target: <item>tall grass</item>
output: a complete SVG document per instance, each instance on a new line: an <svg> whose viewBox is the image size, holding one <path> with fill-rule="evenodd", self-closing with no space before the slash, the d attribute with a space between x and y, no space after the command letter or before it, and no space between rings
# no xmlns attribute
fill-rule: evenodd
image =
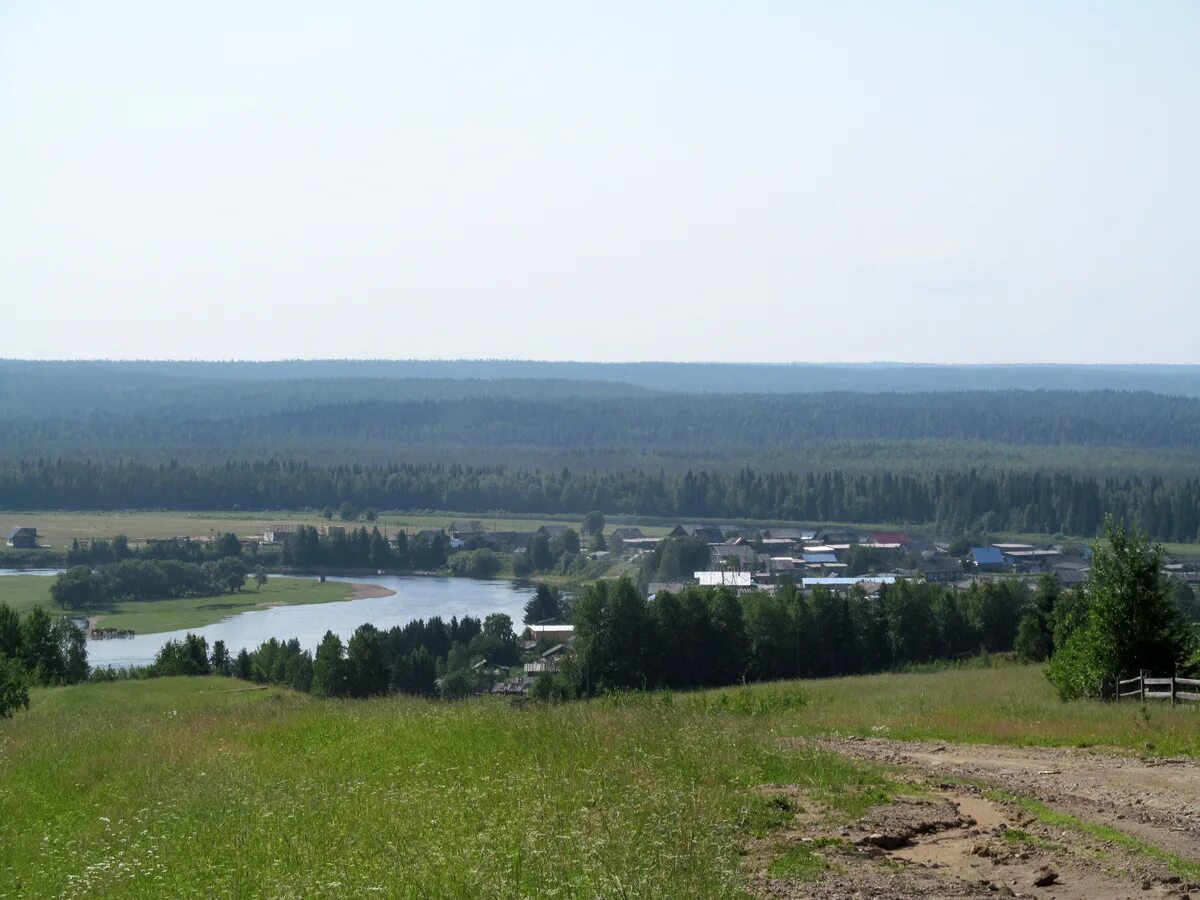
<svg viewBox="0 0 1200 900"><path fill-rule="evenodd" d="M1018 745L1079 746L1110 746L1158 754L1200 756L1200 703L1181 703L1175 708L1163 701L1108 703L1091 700L1064 703L1058 699L1039 666L1000 664L993 666L760 685L748 688L732 688L682 697L679 701L709 707L725 702L760 707L780 735L848 735Z"/></svg>
<svg viewBox="0 0 1200 900"><path fill-rule="evenodd" d="M742 851L751 840L791 821L791 811L763 785L794 785L846 822L899 789L874 767L806 747L796 736L832 733L1019 744L1102 744L1200 756L1200 708L1058 702L1037 667L1009 666L738 687L690 694L627 694L588 703L520 708L487 698L452 705L406 698L332 702L221 678L169 679L36 690L31 710L0 724L0 893L21 896L153 896L646 897L741 897L746 893Z"/></svg>
<svg viewBox="0 0 1200 900"><path fill-rule="evenodd" d="M584 704L516 709L489 699L452 705L405 699L323 702L276 689L254 690L223 679L169 679L38 691L30 714L5 723L0 733L0 881L20 895L111 896L213 895L454 897L583 896L742 897L745 880L738 852L747 839L785 821L757 786L767 783L810 784L828 794L870 803L886 785L872 770L827 754L785 748L773 739L763 718L669 704Z"/></svg>

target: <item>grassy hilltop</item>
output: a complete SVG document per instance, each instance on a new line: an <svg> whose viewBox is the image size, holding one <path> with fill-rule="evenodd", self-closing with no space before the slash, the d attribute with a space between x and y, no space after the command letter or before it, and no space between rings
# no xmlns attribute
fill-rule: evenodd
<svg viewBox="0 0 1200 900"><path fill-rule="evenodd" d="M167 679L37 690L30 711L0 724L0 881L23 896L271 895L276 896L745 896L753 868L767 866L778 830L791 819L763 786L794 785L836 819L849 820L901 789L883 768L813 748L795 738L833 733L1023 744L1100 744L1200 756L1200 718L1195 710L1158 706L1147 716L1134 705L1058 704L1037 668L1009 667L777 684L682 695L637 695L569 705L517 708L487 699L450 704L410 699L327 701L223 678Z"/></svg>

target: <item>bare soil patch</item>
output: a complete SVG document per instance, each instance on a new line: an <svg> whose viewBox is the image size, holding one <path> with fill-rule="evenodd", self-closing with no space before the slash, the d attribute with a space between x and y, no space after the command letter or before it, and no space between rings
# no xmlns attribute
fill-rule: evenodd
<svg viewBox="0 0 1200 900"><path fill-rule="evenodd" d="M1200 765L1194 760L1144 757L1112 750L1067 748L1027 748L865 740L834 740L821 743L839 752L914 769L928 778L950 777L981 780L1021 796L1032 798L1084 820L1107 825L1191 860L1200 862Z"/></svg>
<svg viewBox="0 0 1200 900"><path fill-rule="evenodd" d="M350 586L352 590L350 600L386 597L394 595L396 591L378 584L364 583L355 583Z"/></svg>
<svg viewBox="0 0 1200 900"><path fill-rule="evenodd" d="M761 896L829 898L992 897L1058 898L1066 900L1200 896L1200 884L1190 883L1165 862L1076 829L1047 825L1018 804L1006 802L989 788L1036 801L1090 823L1104 824L1186 859L1200 863L1200 766L1189 760L1146 759L1106 751L927 744L878 740L826 740L812 742L824 749L897 766L913 786L913 795L876 806L857 821L839 821L836 814L816 815L814 804L804 800L792 828L752 849L749 861ZM818 848L826 871L798 879L770 877L770 860L804 844Z"/></svg>

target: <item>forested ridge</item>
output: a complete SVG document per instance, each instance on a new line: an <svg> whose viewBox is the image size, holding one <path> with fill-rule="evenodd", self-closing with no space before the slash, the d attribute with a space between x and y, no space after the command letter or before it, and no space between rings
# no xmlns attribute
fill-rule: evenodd
<svg viewBox="0 0 1200 900"><path fill-rule="evenodd" d="M504 362L293 361L276 363L0 362L0 508L295 509L350 503L363 508L582 514L590 510L654 517L901 523L959 530L973 528L1091 536L1110 512L1164 540L1194 541L1200 528L1195 448L1200 447L1200 396L1200 367L836 367L541 364ZM897 378L895 391L815 390L822 385L872 385L882 371ZM1176 387L1174 394L1112 389L1113 384ZM1048 386L1102 385L1095 390L1023 389L1039 383ZM802 391L781 392L801 372L812 376ZM993 383L1018 385L1021 389L963 390ZM720 377L721 389L702 393Z"/></svg>
<svg viewBox="0 0 1200 900"><path fill-rule="evenodd" d="M341 379L498 381L504 380L597 382L675 392L738 393L786 393L841 391L884 392L1043 389L1080 391L1107 390L1149 391L1164 394L1200 397L1200 365L1077 365L1055 364L973 365L929 365L901 363L833 364L777 363L628 362L614 363L490 359L436 360L327 360L235 361L56 361L0 360L0 395L5 381L36 385L44 392L55 379L103 385L110 379L151 384L167 379L207 384Z"/></svg>
<svg viewBox="0 0 1200 900"><path fill-rule="evenodd" d="M1091 536L1098 533L1107 512L1163 541L1193 541L1200 530L1200 477L1167 482L1159 478L1099 479L1041 472L957 470L924 474L766 473L745 469L731 475L717 472L579 471L409 464L325 466L289 461L233 463L216 466L58 461L0 466L0 507L15 509L104 509L157 508L203 510L320 508L345 503L380 509L503 510L516 513L583 514L590 510L660 518L889 523L934 526L948 530L1006 530Z"/></svg>
<svg viewBox="0 0 1200 900"><path fill-rule="evenodd" d="M313 385L315 400L305 394L244 394L215 388L202 398L189 393L176 405L127 407L111 398L98 402L96 411L54 414L55 400L47 399L39 413L0 417L0 460L11 462L38 457L216 462L284 457L336 463L450 460L478 464L527 460L532 465L615 468L632 464L731 469L751 461L757 468L805 468L804 453L835 450L838 446L882 448L880 466L904 467L904 445L922 441L927 456L943 458L946 467L1002 455L1005 448L1034 448L1050 469L1057 448L1163 452L1180 456L1200 444L1200 400L1143 393L1019 391L904 394L843 393L722 395L636 393L622 396L576 390L572 385L490 385L471 397L429 385L401 399L385 399L388 383L355 386L365 394L348 400L340 385L335 402L326 402L328 384Z"/></svg>

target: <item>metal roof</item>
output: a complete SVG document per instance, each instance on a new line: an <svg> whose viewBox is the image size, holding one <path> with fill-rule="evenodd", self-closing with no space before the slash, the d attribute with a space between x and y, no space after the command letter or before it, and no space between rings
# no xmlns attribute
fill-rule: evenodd
<svg viewBox="0 0 1200 900"><path fill-rule="evenodd" d="M974 561L977 565L1002 565L1004 561L1004 557L1002 551L995 547L978 547L970 550Z"/></svg>
<svg viewBox="0 0 1200 900"><path fill-rule="evenodd" d="M746 572L712 571L698 571L693 573L701 586L715 586L748 587L753 585L752 573Z"/></svg>
<svg viewBox="0 0 1200 900"><path fill-rule="evenodd" d="M898 578L894 575L869 575L856 577L831 577L803 578L802 583L804 587L817 586L850 586L867 583L884 584L894 584Z"/></svg>

